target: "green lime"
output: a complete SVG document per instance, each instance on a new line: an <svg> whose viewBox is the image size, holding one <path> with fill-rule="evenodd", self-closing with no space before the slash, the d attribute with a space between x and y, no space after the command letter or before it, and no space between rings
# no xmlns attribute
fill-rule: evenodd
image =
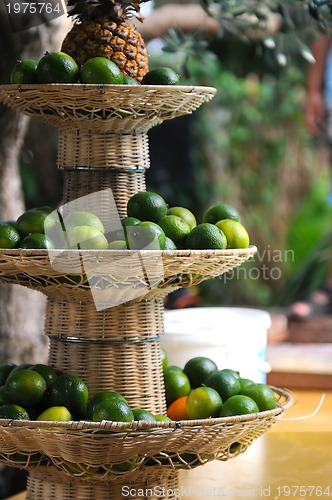
<svg viewBox="0 0 332 500"><path fill-rule="evenodd" d="M93 84L123 84L123 77L122 73L120 69L115 63L104 57L93 57L85 62L81 67L79 73L79 78L82 83Z"/></svg>
<svg viewBox="0 0 332 500"><path fill-rule="evenodd" d="M171 421L171 420L168 416L160 414L155 414L154 416L156 421L158 422Z"/></svg>
<svg viewBox="0 0 332 500"><path fill-rule="evenodd" d="M222 400L220 396L217 391L210 387L199 387L192 390L188 396L186 404L186 408L189 419L201 419L213 417L218 417L220 409L222 405Z"/></svg>
<svg viewBox="0 0 332 500"><path fill-rule="evenodd" d="M144 409L139 408L137 409L133 409L134 420L137 421L143 420L144 421L156 422L156 418L155 417L151 412Z"/></svg>
<svg viewBox="0 0 332 500"><path fill-rule="evenodd" d="M17 371L9 376L5 384L6 396L10 403L17 404L27 409L29 409L39 404L45 395L46 389L46 383L43 377L38 373L29 369L23 369Z"/></svg>
<svg viewBox="0 0 332 500"><path fill-rule="evenodd" d="M0 407L0 419L26 420L29 420L30 418L28 413L24 408L19 405L15 404L5 404L1 406Z"/></svg>
<svg viewBox="0 0 332 500"><path fill-rule="evenodd" d="M142 191L135 194L128 200L127 207L127 215L138 219L144 221L158 222L158 220L165 216L167 212L167 205L164 199L158 194L153 192L147 191Z"/></svg>
<svg viewBox="0 0 332 500"><path fill-rule="evenodd" d="M259 412L259 409L255 401L248 396L238 394L240 395L235 395L226 400L221 407L219 415L222 417L235 416L237 415L250 414Z"/></svg>
<svg viewBox="0 0 332 500"><path fill-rule="evenodd" d="M121 223L123 227L131 226L135 226L142 222L142 221L134 217L130 217L128 216L121 220Z"/></svg>
<svg viewBox="0 0 332 500"><path fill-rule="evenodd" d="M20 240L20 235L16 229L10 224L5 222L0 222L0 248L4 248L11 249L16 248L19 246Z"/></svg>
<svg viewBox="0 0 332 500"><path fill-rule="evenodd" d="M179 398L183 396L187 396L191 389L189 378L182 371L174 370L167 369L164 373L164 380L166 396L167 405L169 406L172 402Z"/></svg>
<svg viewBox="0 0 332 500"><path fill-rule="evenodd" d="M240 376L239 382L240 380L241 389L240 393L244 393L243 392L247 387L252 385L256 383L251 380L252 379L242 378Z"/></svg>
<svg viewBox="0 0 332 500"><path fill-rule="evenodd" d="M111 241L108 245L108 249L113 250L127 250L127 244L125 240L113 240L115 241Z"/></svg>
<svg viewBox="0 0 332 500"><path fill-rule="evenodd" d="M177 248L175 244L171 239L166 236L166 240L164 250L177 250Z"/></svg>
<svg viewBox="0 0 332 500"><path fill-rule="evenodd" d="M40 233L33 233L35 234L30 234L21 240L20 247L20 248L25 249L54 249L55 247L54 243L49 237L44 234Z"/></svg>
<svg viewBox="0 0 332 500"><path fill-rule="evenodd" d="M108 241L104 234L101 231L94 227L85 225L74 227L67 232L67 236L69 248L89 249L93 249L102 250L108 248Z"/></svg>
<svg viewBox="0 0 332 500"><path fill-rule="evenodd" d="M34 364L36 365L32 365L30 369L37 372L38 373L43 377L46 383L46 387L48 388L51 384L57 377L58 375L55 370L47 365L43 364Z"/></svg>
<svg viewBox="0 0 332 500"><path fill-rule="evenodd" d="M16 222L16 228L22 238L30 234L35 233L39 233L46 234L54 228L56 224L56 222L52 214L48 214L46 211L38 209L32 209L25 212L19 217Z"/></svg>
<svg viewBox="0 0 332 500"><path fill-rule="evenodd" d="M270 386L262 383L251 383L253 384L248 384L244 387L241 388L241 394L245 395L253 399L257 404L260 411L265 411L274 409L278 405L273 391Z"/></svg>
<svg viewBox="0 0 332 500"><path fill-rule="evenodd" d="M72 420L72 416L71 414L66 407L62 406L53 406L48 408L44 411L37 417L37 421L44 421L67 422Z"/></svg>
<svg viewBox="0 0 332 500"><path fill-rule="evenodd" d="M162 347L160 347L160 353L162 365L163 372L165 372L168 366L168 357L166 352L164 348Z"/></svg>
<svg viewBox="0 0 332 500"><path fill-rule="evenodd" d="M81 418L85 416L88 397L88 388L84 381L80 377L69 374L62 374L55 379L48 389L46 397L46 403L48 407L55 406L65 406L72 415L74 419Z"/></svg>
<svg viewBox="0 0 332 500"><path fill-rule="evenodd" d="M184 207L178 206L173 206L175 207L168 208L167 215L175 215L181 218L189 225L190 229L192 229L198 224L194 215L191 211Z"/></svg>
<svg viewBox="0 0 332 500"><path fill-rule="evenodd" d="M69 55L62 52L46 52L44 56L39 61L36 70L38 81L41 83L75 83L78 81L79 69L75 60Z"/></svg>
<svg viewBox="0 0 332 500"><path fill-rule="evenodd" d="M16 364L15 363L7 362L4 362L0 363L0 386L3 386L5 383L9 375L16 366Z"/></svg>
<svg viewBox="0 0 332 500"><path fill-rule="evenodd" d="M118 400L125 401L126 403L126 399L120 394L116 392L112 391L99 391L94 395L88 403L87 405L86 414L87 419L92 419L93 413L95 408L99 403L104 401L107 400Z"/></svg>
<svg viewBox="0 0 332 500"><path fill-rule="evenodd" d="M176 215L166 215L160 219L159 218L158 224L163 230L166 236L171 239L178 248L183 246L185 242L187 236L191 230L189 226L185 220L180 217Z"/></svg>
<svg viewBox="0 0 332 500"><path fill-rule="evenodd" d="M131 85L135 86L139 86L140 85L138 81L135 79L127 75L124 75L123 78L123 84Z"/></svg>
<svg viewBox="0 0 332 500"><path fill-rule="evenodd" d="M83 211L77 211L69 214L64 218L63 222L65 230L68 231L78 226L89 226L93 227L97 229L102 233L104 233L104 226L99 217L91 212Z"/></svg>
<svg viewBox="0 0 332 500"><path fill-rule="evenodd" d="M144 85L179 85L181 79L179 74L172 69L168 67L160 67L151 70L145 74L143 78L141 83Z"/></svg>
<svg viewBox="0 0 332 500"><path fill-rule="evenodd" d="M157 224L153 222L148 221L144 221L135 226L127 226L127 244L130 250L137 249L143 249L162 250L165 248L166 238L165 234L161 227Z"/></svg>
<svg viewBox="0 0 332 500"><path fill-rule="evenodd" d="M6 395L6 392L5 385L1 385L0 388L0 406L8 403L8 399Z"/></svg>
<svg viewBox="0 0 332 500"><path fill-rule="evenodd" d="M237 371L232 369L226 368L221 371L225 374L230 374L236 378L236 379L240 380L240 373Z"/></svg>
<svg viewBox="0 0 332 500"><path fill-rule="evenodd" d="M216 204L209 207L204 213L202 219L202 223L209 223L214 224L221 220L226 219L231 219L240 222L241 218L239 213L236 208L230 205L226 204Z"/></svg>
<svg viewBox="0 0 332 500"><path fill-rule="evenodd" d="M20 364L15 366L8 376L8 377L16 373L17 371L29 369L33 366L31 363L20 363Z"/></svg>
<svg viewBox="0 0 332 500"><path fill-rule="evenodd" d="M185 241L185 247L189 249L225 249L227 246L227 242L226 238L224 234L216 225L208 223L202 223L193 228L188 235Z"/></svg>
<svg viewBox="0 0 332 500"><path fill-rule="evenodd" d="M239 378L235 376L227 370L221 370L217 371L213 371L204 381L204 385L214 388L219 394L224 402L232 396L240 393L241 387L240 383Z"/></svg>
<svg viewBox="0 0 332 500"><path fill-rule="evenodd" d="M97 421L108 420L118 422L134 422L134 415L132 410L126 401L119 399L107 399L97 404L93 412L92 420Z"/></svg>
<svg viewBox="0 0 332 500"><path fill-rule="evenodd" d="M183 371L188 377L192 388L195 388L201 386L209 375L213 372L219 370L215 362L209 358L205 357L194 357L189 360L185 365Z"/></svg>
<svg viewBox="0 0 332 500"><path fill-rule="evenodd" d="M176 365L170 365L168 366L167 366L166 370L167 372L171 372L175 371L178 372L183 373L183 369L180 367Z"/></svg>
<svg viewBox="0 0 332 500"><path fill-rule="evenodd" d="M231 219L224 219L216 223L216 227L217 227L225 234L227 241L227 248L235 249L238 248L248 248L250 241L249 236L247 231L241 223Z"/></svg>
<svg viewBox="0 0 332 500"><path fill-rule="evenodd" d="M10 79L11 84L33 84L38 82L36 70L39 61L31 59L26 59L24 60L18 60L14 66L11 72Z"/></svg>

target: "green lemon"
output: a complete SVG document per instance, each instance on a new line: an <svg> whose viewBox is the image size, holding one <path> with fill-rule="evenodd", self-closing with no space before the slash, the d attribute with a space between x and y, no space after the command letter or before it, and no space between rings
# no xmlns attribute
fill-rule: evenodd
<svg viewBox="0 0 332 500"><path fill-rule="evenodd" d="M11 72L10 79L11 84L33 84L38 82L36 70L39 61L31 59L26 59L24 60L18 60L14 66Z"/></svg>
<svg viewBox="0 0 332 500"><path fill-rule="evenodd" d="M97 229L104 234L104 226L99 217L91 212L83 211L77 211L69 214L64 218L63 222L65 230L68 231L78 226L89 226L93 227Z"/></svg>
<svg viewBox="0 0 332 500"><path fill-rule="evenodd" d="M53 383L49 386L46 397L46 403L48 407L55 406L65 406L72 415L74 419L81 418L85 416L88 399L88 388L84 381L80 377L69 374L62 374L55 379Z"/></svg>
<svg viewBox="0 0 332 500"><path fill-rule="evenodd" d="M192 390L188 396L186 404L186 409L189 419L201 419L213 417L218 417L220 409L222 405L222 400L220 396L217 391L210 387L199 387Z"/></svg>
<svg viewBox="0 0 332 500"><path fill-rule="evenodd" d="M108 249L113 250L127 250L127 244L125 240L113 240L115 241L111 241L108 245Z"/></svg>
<svg viewBox="0 0 332 500"><path fill-rule="evenodd" d="M6 390L4 385L1 385L0 388L0 406L8 403L8 400L6 394Z"/></svg>
<svg viewBox="0 0 332 500"><path fill-rule="evenodd" d="M133 227L127 226L127 242L129 249L141 249L139 250L145 249L162 250L165 248L166 238L165 234L161 227L157 224L153 222L148 221L144 221Z"/></svg>
<svg viewBox="0 0 332 500"><path fill-rule="evenodd" d="M10 403L16 404L28 409L29 409L39 404L43 398L46 392L46 383L44 378L40 374L29 369L23 369L17 371L9 376L5 384L6 397Z"/></svg>
<svg viewBox="0 0 332 500"><path fill-rule="evenodd" d="M241 389L241 385L238 377L235 376L227 370L214 371L208 375L204 382L204 385L214 388L219 394L224 402L229 398L234 395L239 394Z"/></svg>
<svg viewBox="0 0 332 500"><path fill-rule="evenodd" d="M138 408L137 409L133 409L134 420L137 421L141 420L145 421L156 422L156 419L154 415L149 411L144 409Z"/></svg>
<svg viewBox="0 0 332 500"><path fill-rule="evenodd" d="M134 422L134 415L132 410L126 401L119 399L107 399L97 404L93 412L92 419L93 421L97 421L108 420L118 422Z"/></svg>
<svg viewBox="0 0 332 500"><path fill-rule="evenodd" d="M143 78L141 83L144 85L179 85L181 79L179 74L172 69L168 67L160 67L151 70L145 74Z"/></svg>
<svg viewBox="0 0 332 500"><path fill-rule="evenodd" d="M32 233L36 233L47 234L56 226L56 222L53 216L45 211L37 208L38 209L32 209L25 212L17 219L16 224L16 228L22 238Z"/></svg>
<svg viewBox="0 0 332 500"><path fill-rule="evenodd" d="M166 238L164 250L177 250L177 246L175 244L171 239L166 236Z"/></svg>
<svg viewBox="0 0 332 500"><path fill-rule="evenodd" d="M226 219L231 219L241 223L241 218L239 213L237 209L231 205L225 204L216 204L209 207L204 213L202 219L202 223L209 223L214 224L221 220Z"/></svg>
<svg viewBox="0 0 332 500"><path fill-rule="evenodd" d="M224 219L217 222L216 225L225 235L227 240L227 248L235 249L240 248L248 248L250 241L249 236L247 231L241 223L231 219Z"/></svg>
<svg viewBox="0 0 332 500"><path fill-rule="evenodd" d="M24 408L19 405L15 404L5 404L1 406L0 407L0 419L4 419L25 420L29 420L30 418L28 413Z"/></svg>
<svg viewBox="0 0 332 500"><path fill-rule="evenodd" d="M209 358L201 356L203 357L195 357L190 359L185 365L183 371L188 377L192 388L195 388L202 385L208 376L213 372L219 370L215 362Z"/></svg>
<svg viewBox="0 0 332 500"><path fill-rule="evenodd" d="M108 248L108 241L104 234L100 230L95 227L84 225L80 226L77 226L68 231L67 234L68 243L70 248L89 249L93 249L102 250Z"/></svg>
<svg viewBox="0 0 332 500"><path fill-rule="evenodd" d="M135 194L128 200L127 205L127 215L138 219L141 221L145 221L158 222L158 220L165 216L167 212L167 205L164 199L158 194L153 192L147 191L142 191Z"/></svg>
<svg viewBox="0 0 332 500"><path fill-rule="evenodd" d="M190 232L190 228L186 221L180 217L176 215L167 215L158 220L158 224L163 230L166 236L171 239L178 248L183 246L185 242L187 236Z"/></svg>
<svg viewBox="0 0 332 500"><path fill-rule="evenodd" d="M168 356L164 348L162 347L160 347L160 353L162 365L163 372L165 372L168 366Z"/></svg>
<svg viewBox="0 0 332 500"><path fill-rule="evenodd" d="M44 411L37 417L37 421L44 421L67 422L73 420L71 414L66 407L62 406L54 406L48 408Z"/></svg>
<svg viewBox="0 0 332 500"><path fill-rule="evenodd" d="M254 400L244 395L235 395L226 400L221 407L219 415L222 417L234 416L239 415L250 414L259 412L258 406Z"/></svg>
<svg viewBox="0 0 332 500"><path fill-rule="evenodd" d="M4 222L0 222L0 248L4 248L11 249L16 248L19 246L20 240L21 240L20 235L16 229L11 224Z"/></svg>
<svg viewBox="0 0 332 500"><path fill-rule="evenodd" d="M16 366L16 364L15 363L7 362L3 362L1 363L0 364L0 386L3 386L5 383L8 377L12 371Z"/></svg>
<svg viewBox="0 0 332 500"><path fill-rule="evenodd" d="M168 416L160 414L155 414L154 416L157 422L162 422L167 421L171 422L172 421Z"/></svg>
<svg viewBox="0 0 332 500"><path fill-rule="evenodd" d="M122 73L120 69L115 63L104 57L93 57L85 62L81 67L79 73L79 78L82 83L93 84L123 84L123 77Z"/></svg>
<svg viewBox="0 0 332 500"><path fill-rule="evenodd" d="M30 234L21 240L20 244L20 248L25 249L54 249L55 247L54 243L49 237L44 234L40 233L33 233L35 234Z"/></svg>
<svg viewBox="0 0 332 500"><path fill-rule="evenodd" d="M187 396L191 389L189 378L181 371L175 369L173 370L167 369L164 373L164 380L166 396L167 405L169 406L172 402L179 398L183 396Z"/></svg>
<svg viewBox="0 0 332 500"><path fill-rule="evenodd" d="M241 394L245 395L253 399L257 404L259 408L259 411L265 411L275 409L277 405L277 402L273 391L270 386L262 383L253 383L252 385L248 384L244 387L241 387Z"/></svg>
<svg viewBox="0 0 332 500"><path fill-rule="evenodd" d="M216 225L208 223L202 223L193 228L190 232L186 238L185 243L185 247L189 249L195 249L199 250L208 249L226 249L227 245L227 241L225 235Z"/></svg>
<svg viewBox="0 0 332 500"><path fill-rule="evenodd" d="M138 81L135 79L127 75L124 75L123 78L123 84L131 85L135 86L139 86L140 85Z"/></svg>
<svg viewBox="0 0 332 500"><path fill-rule="evenodd" d="M184 207L178 206L174 206L167 209L167 215L175 215L181 218L189 225L190 229L193 229L197 224L196 218L192 212L186 208Z"/></svg>
<svg viewBox="0 0 332 500"><path fill-rule="evenodd" d="M37 372L38 373L43 377L46 383L46 387L48 388L51 384L57 377L58 376L55 370L47 365L39 363L39 364L32 365L30 369Z"/></svg>
<svg viewBox="0 0 332 500"><path fill-rule="evenodd" d="M79 69L77 64L73 58L63 52L47 52L39 61L36 70L38 81L41 83L75 83L78 81Z"/></svg>
<svg viewBox="0 0 332 500"><path fill-rule="evenodd" d="M99 391L94 395L88 403L87 406L86 412L86 416L88 419L92 419L93 413L95 408L99 403L104 401L107 400L116 400L116 401L120 400L126 402L127 402L125 398L120 394L116 392L112 391Z"/></svg>

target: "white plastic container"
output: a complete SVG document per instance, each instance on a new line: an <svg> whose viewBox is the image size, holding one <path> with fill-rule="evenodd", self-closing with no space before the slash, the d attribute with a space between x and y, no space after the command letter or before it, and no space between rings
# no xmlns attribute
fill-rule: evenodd
<svg viewBox="0 0 332 500"><path fill-rule="evenodd" d="M197 356L203 356L208 357L215 361L219 369L231 368L240 372L241 377L248 378L256 382L265 382L269 366L266 361L267 331L271 325L270 315L266 311L248 308L224 307L200 307L165 311L165 333L161 338L161 344L168 354L169 364L183 367L188 360Z"/></svg>

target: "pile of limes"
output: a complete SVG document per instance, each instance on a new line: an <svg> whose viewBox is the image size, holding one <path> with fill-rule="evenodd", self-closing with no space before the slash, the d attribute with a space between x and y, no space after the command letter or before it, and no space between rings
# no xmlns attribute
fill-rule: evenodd
<svg viewBox="0 0 332 500"><path fill-rule="evenodd" d="M84 381L78 376L65 373L59 373L49 366L44 364L34 364L24 363L17 365L13 363L3 362L0 366L0 419L36 420L41 421L59 421L63 422L75 420L85 420L97 422L104 420L109 420L119 422L130 422L141 420L156 422L171 419L164 415L154 414L142 408L132 408L121 394L113 391L102 391L95 393L90 399L88 388Z"/></svg>
<svg viewBox="0 0 332 500"><path fill-rule="evenodd" d="M197 224L196 216L185 207L179 206L169 207L165 200L157 193L146 191L142 191L135 194L127 201L127 217L122 223L125 227L125 239L113 244L134 249L159 249L163 250L192 249L198 250L207 249L245 248L249 247L249 236L247 231L240 221L240 214L235 208L227 204L217 204L208 208L203 215L201 223Z"/></svg>
<svg viewBox="0 0 332 500"><path fill-rule="evenodd" d="M271 387L263 383L257 383L251 380L241 377L239 372L227 368L219 370L215 362L207 357L195 357L190 359L183 368L176 366L168 366L166 351L161 349L163 364L164 377L167 405L167 414L172 420L197 419L232 416L255 413L276 408L277 402L275 395Z"/></svg>
<svg viewBox="0 0 332 500"><path fill-rule="evenodd" d="M198 224L195 215L185 207L179 206L169 207L164 199L158 193L147 191L142 191L133 195L127 202L127 216L121 220L121 225L106 233L104 226L99 217L91 212L83 211L75 211L64 216L58 211L46 206L30 209L25 212L15 221L8 221L0 222L0 248L46 249L59 248L110 250L163 250L192 249L197 250L206 249L247 248L249 244L249 236L247 231L240 221L240 214L235 208L227 204L217 204L208 208L203 215L202 222Z"/></svg>
<svg viewBox="0 0 332 500"><path fill-rule="evenodd" d="M40 60L26 59L17 61L12 70L10 79L12 84L33 84L38 83L42 84L61 83L108 84L117 84L140 85L136 79L123 75L120 69L115 63L104 57L94 57L86 61L83 65L79 67L76 61L70 56L63 52L56 51L54 52L47 52L42 56ZM173 69L166 67L160 67L147 72L142 81L143 85L178 85L180 82L180 77Z"/></svg>

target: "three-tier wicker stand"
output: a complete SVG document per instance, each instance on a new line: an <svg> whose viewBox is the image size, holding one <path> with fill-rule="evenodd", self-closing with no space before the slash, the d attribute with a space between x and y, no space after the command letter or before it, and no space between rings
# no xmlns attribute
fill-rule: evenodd
<svg viewBox="0 0 332 500"><path fill-rule="evenodd" d="M242 250L198 251L182 250L172 251L6 250L0 250L0 278L3 282L16 283L39 290L48 296L45 331L49 339L49 364L56 369L82 377L88 386L90 395L102 390L114 390L124 395L132 406L147 409L155 413L166 413L159 339L164 330L163 297L182 286L190 286L220 275L243 263L255 253L255 247ZM290 402L290 395L276 388L279 399L278 409L253 415L192 421L151 423L73 422L0 421L0 462L29 470L27 494L29 500L121 499L124 486L132 491L128 498L142 498L142 491L149 489L145 498L170 498L170 491L177 491L179 470L193 468L214 459L225 460L242 452L272 425ZM136 191L145 190L145 171L150 166L147 133L150 128L166 120L192 112L213 97L215 88L189 86L55 85L9 85L0 87L0 101L17 110L31 116L38 117L59 129L58 167L64 171L64 186L63 201L65 208L87 210L98 214L108 230L112 230L126 214L127 201ZM154 487L158 487L158 496L153 496Z"/></svg>

